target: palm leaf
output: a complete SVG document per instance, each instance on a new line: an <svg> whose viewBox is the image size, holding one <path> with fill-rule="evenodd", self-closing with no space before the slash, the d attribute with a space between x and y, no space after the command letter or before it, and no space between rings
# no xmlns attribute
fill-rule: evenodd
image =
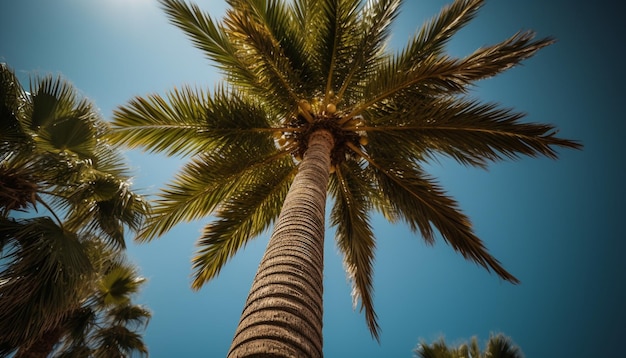
<svg viewBox="0 0 626 358"><path fill-rule="evenodd" d="M194 46L203 51L208 58L213 61L218 68L226 75L230 83L236 84L242 86L251 86L259 94L264 93L264 88L259 86L256 75L249 67L249 63L238 55L237 50L231 42L223 27L215 23L209 15L201 11L198 6L194 4L190 5L181 0L160 0L163 7L171 22L185 32L191 39Z"/></svg>
<svg viewBox="0 0 626 358"><path fill-rule="evenodd" d="M517 279L504 269L497 260L488 253L482 242L473 232L469 219L459 210L458 205L453 199L445 195L442 189L416 165L396 159L391 162L389 158L381 157L378 161L379 152L372 151L372 158L367 157L364 153L360 154L368 159L373 176L384 198L382 203L377 206L387 218L401 218L407 223L412 231L419 231L426 242L433 245L435 239L433 225L441 234L443 239L465 258L473 261L482 266L489 271L492 270L502 278L513 283L518 283Z"/></svg>
<svg viewBox="0 0 626 358"><path fill-rule="evenodd" d="M486 168L488 161L517 158L521 155L534 156L542 155L551 158L556 158L555 146L574 148L581 147L577 142L557 138L555 128L550 125L519 122L524 115L507 109L500 109L494 104L484 104L468 100L450 98L431 101L409 107L389 114L371 115L371 126L361 129L367 131L372 147L382 147L387 143L399 143L404 157L414 157L417 161L438 154L448 155L461 163Z"/></svg>
<svg viewBox="0 0 626 358"><path fill-rule="evenodd" d="M335 176L331 177L330 190L335 199L335 203L330 216L331 225L337 226L336 235L337 244L344 257L344 266L353 287L352 294L354 308L361 299L361 309L365 311L366 320L371 333L378 341L379 337L379 328L372 298L373 286L373 267L375 244L374 236L368 219L369 203L369 195L375 195L361 167L353 161L349 161L337 168Z"/></svg>
<svg viewBox="0 0 626 358"><path fill-rule="evenodd" d="M138 240L149 240L164 233L179 222L195 220L208 215L222 202L235 192L238 187L244 187L255 179L258 170L267 162L285 155L280 153L276 155L273 141L267 139L265 143L261 142L258 146L252 147L235 145L222 148L196 156L192 161L185 165L175 179L163 189L155 203L155 208L146 228L139 235Z"/></svg>
<svg viewBox="0 0 626 358"><path fill-rule="evenodd" d="M53 328L63 322L71 308L77 306L88 281L94 273L84 246L75 235L58 226L49 218L43 217L32 219L16 220L0 218L0 236L4 242L9 241L13 243L3 258L7 263L0 272L0 322L0 334L5 340L19 344L31 343L44 332Z"/></svg>
<svg viewBox="0 0 626 358"><path fill-rule="evenodd" d="M268 137L272 132L269 128L266 112L258 103L236 91L228 91L223 88L216 89L213 98L201 91L186 87L181 90L174 90L164 98L158 95L151 95L146 98L135 98L127 106L119 108L114 112L113 131L108 137L113 143L126 145L132 148L142 147L152 152L164 152L168 155L193 155L225 146L236 141L258 141L260 137Z"/></svg>
<svg viewBox="0 0 626 358"><path fill-rule="evenodd" d="M250 183L237 188L230 197L221 204L215 215L215 220L204 228L202 237L197 242L199 250L193 259L194 279L191 287L198 290L202 285L218 275L224 264L242 247L252 238L257 236L271 225L279 215L282 205L294 175L294 170L291 158L283 157L266 165L262 171L257 171L254 180Z"/></svg>

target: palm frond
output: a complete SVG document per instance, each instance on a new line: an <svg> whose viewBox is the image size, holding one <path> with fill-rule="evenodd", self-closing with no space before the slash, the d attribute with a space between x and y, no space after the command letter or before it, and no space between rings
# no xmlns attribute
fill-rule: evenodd
<svg viewBox="0 0 626 358"><path fill-rule="evenodd" d="M232 195L220 205L215 215L215 220L205 227L202 236L197 243L199 249L192 261L194 270L192 288L199 289L202 285L218 275L224 264L242 247L252 238L256 237L270 226L279 215L283 202L295 173L292 162L290 157L283 157L268 164L260 171L256 171L255 177L251 183L237 188Z"/></svg>
<svg viewBox="0 0 626 358"><path fill-rule="evenodd" d="M130 356L134 353L138 353L141 356L148 356L148 350L140 335L123 326L111 326L99 330L96 335L97 347L94 353L94 357L109 357L113 356L117 357Z"/></svg>
<svg viewBox="0 0 626 358"><path fill-rule="evenodd" d="M302 81L298 74L294 63L286 55L280 43L281 39L284 34L277 34L280 38L275 38L272 32L280 29L270 29L264 21L267 17L262 12L260 17L258 13L266 9L241 3L241 5L228 10L224 22L228 34L240 57L245 58L247 66L255 75L255 82L247 83L246 87L257 87L262 91L257 94L274 107L281 108L284 113L293 112L294 106L302 97L299 85Z"/></svg>
<svg viewBox="0 0 626 358"><path fill-rule="evenodd" d="M104 305L116 306L117 305L126 305L130 300L132 295L138 292L141 286L146 280L138 275L137 269L130 265L121 265L121 264L114 267L102 277L98 286L100 298Z"/></svg>
<svg viewBox="0 0 626 358"><path fill-rule="evenodd" d="M523 356L521 351L519 347L514 344L510 338L502 334L498 334L496 335L491 335L487 344L486 352L486 356L496 358L522 358Z"/></svg>
<svg viewBox="0 0 626 358"><path fill-rule="evenodd" d="M525 116L508 109L499 108L496 104L484 103L456 98L432 100L406 107L388 114L372 115L371 127L364 128L373 147L384 148L386 143L401 143L393 151L404 150L403 156L408 158L412 157L419 161L437 154L448 155L463 164L486 168L489 161L517 158L521 155L536 156L541 155L555 159L558 155L553 147L580 148L578 142L557 138L555 127L545 124L523 123L519 121Z"/></svg>
<svg viewBox="0 0 626 358"><path fill-rule="evenodd" d="M171 22L185 32L191 39L194 46L203 51L208 58L227 76L229 82L243 86L252 84L252 88L256 88L258 93L262 93L263 89L257 83L256 74L249 68L249 64L245 59L240 57L228 36L221 25L216 24L212 18L201 10L196 4L187 5L183 0L160 0L163 7Z"/></svg>
<svg viewBox="0 0 626 358"><path fill-rule="evenodd" d="M138 240L149 240L163 234L179 222L195 220L210 214L221 202L225 200L240 187L244 187L253 181L258 171L269 161L282 157L288 153L281 153L275 154L274 142L268 139L264 142L260 142L254 147L234 145L224 147L200 154L185 165L175 179L163 189L155 203L153 214L149 220L148 225L139 235Z"/></svg>
<svg viewBox="0 0 626 358"><path fill-rule="evenodd" d="M403 50L399 57L398 62L401 63L400 68L408 70L420 61L431 56L441 56L445 46L454 34L456 33L466 25L476 16L479 9L484 3L484 0L456 0L452 4L445 6L437 16L424 24L418 33Z"/></svg>
<svg viewBox="0 0 626 358"><path fill-rule="evenodd" d="M361 300L361 310L365 310L366 321L373 337L379 339L379 328L373 302L373 268L375 241L371 226L368 219L369 203L369 195L375 195L368 181L362 168L353 161L349 161L336 169L336 175L332 176L329 188L335 200L330 219L332 225L337 227L336 234L337 244L343 255L345 269L353 288L352 295L354 309Z"/></svg>
<svg viewBox="0 0 626 358"><path fill-rule="evenodd" d="M107 313L107 319L113 323L113 325L122 325L128 327L138 328L147 326L148 323L152 315L148 309L140 305L133 305L128 304L124 305L117 305L111 308Z"/></svg>
<svg viewBox="0 0 626 358"><path fill-rule="evenodd" d="M359 15L359 20L352 29L356 34L352 33L352 47L342 51L343 58L339 61L342 65L343 73L337 76L340 80L338 81L337 102L343 101L345 92L346 101L345 105L351 106L357 102L363 89L363 79L371 77L381 61L387 56L384 51L386 43L390 33L391 25L398 15L403 0L386 0L382 1L368 1Z"/></svg>
<svg viewBox="0 0 626 358"><path fill-rule="evenodd" d="M445 195L444 191L415 164L400 160L396 158L395 162L383 157L378 157L379 153L373 151L371 159L365 153L361 153L368 161L378 188L384 197L383 204L377 207L387 218L401 218L407 223L412 231L419 231L426 242L430 244L434 243L435 238L433 226L439 231L443 239L465 258L475 262L489 271L493 270L497 274L503 279L515 283L519 282L516 278L503 268L498 261L488 253L482 242L473 232L470 221L460 210L456 201Z"/></svg>
<svg viewBox="0 0 626 358"><path fill-rule="evenodd" d="M125 145L132 148L140 147L152 152L164 152L168 155L193 155L225 146L236 141L258 141L260 137L269 137L271 133L266 112L256 101L236 91L217 87L213 97L199 90L186 87L171 92L164 98L155 94L145 98L137 97L126 106L119 108L114 112L113 131L108 137L113 143ZM240 134L247 132L245 136Z"/></svg>
<svg viewBox="0 0 626 358"><path fill-rule="evenodd" d="M535 34L530 32L516 34L510 38L498 44L480 49L463 59L452 59L445 55L431 55L409 64L402 55L396 56L382 63L364 89L364 98L345 118L350 118L374 106L384 105L386 101L392 100L398 96L431 97L438 97L444 95L451 95L466 92L468 87L475 82L498 74L516 65L535 54L540 49L553 43L553 39L547 38L533 41Z"/></svg>
<svg viewBox="0 0 626 358"><path fill-rule="evenodd" d="M25 344L32 342L44 332L54 328L64 321L70 308L78 306L80 298L93 274L93 269L82 244L74 234L65 230L46 217L17 220L0 218L0 236L5 240L10 240L14 243L3 257L6 263L0 272L0 334L5 340Z"/></svg>

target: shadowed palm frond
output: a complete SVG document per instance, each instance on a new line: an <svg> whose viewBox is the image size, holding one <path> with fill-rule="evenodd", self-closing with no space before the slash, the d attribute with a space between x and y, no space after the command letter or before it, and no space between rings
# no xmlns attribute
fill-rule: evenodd
<svg viewBox="0 0 626 358"><path fill-rule="evenodd" d="M460 210L456 201L445 195L444 191L427 175L417 166L408 162L390 162L388 158L381 157L378 161L378 153L374 152L371 159L362 153L368 160L370 169L383 198L382 204L377 205L379 210L388 218L394 219L401 219L407 223L412 231L419 231L426 242L433 245L435 241L433 226L441 233L443 239L465 258L474 261L489 271L492 270L502 278L513 283L519 283L517 279L502 267L498 261L488 253L482 242L473 232L470 221Z"/></svg>
<svg viewBox="0 0 626 358"><path fill-rule="evenodd" d="M295 172L291 158L285 156L270 163L260 171L255 171L256 175L248 184L235 188L235 192L226 200L220 204L215 214L215 220L204 228L202 236L197 243L199 250L192 260L194 270L192 288L200 289L202 285L218 275L224 264L242 247L252 238L256 237L270 226L278 216Z"/></svg>
<svg viewBox="0 0 626 358"><path fill-rule="evenodd" d="M54 328L66 319L69 307L77 307L88 282L93 276L93 270L84 246L74 234L65 230L46 217L17 220L0 218L0 236L5 243L3 258L6 262L0 273L0 336L6 341L27 345L46 331Z"/></svg>
<svg viewBox="0 0 626 358"><path fill-rule="evenodd" d="M515 159L522 155L535 157L541 155L555 159L557 155L553 147L580 148L578 142L557 138L554 126L544 124L522 123L523 114L499 108L494 104L485 104L470 100L448 98L429 101L396 112L370 115L371 125L361 129L367 131L372 147L379 148L384 147L386 143L401 143L404 157L421 160L441 154L450 156L463 164L487 168L488 162L506 159Z"/></svg>
<svg viewBox="0 0 626 358"><path fill-rule="evenodd" d="M140 305L131 305L127 304L125 305L120 305L112 307L107 313L107 319L115 325L122 325L134 328L146 327L152 315L151 311Z"/></svg>
<svg viewBox="0 0 626 358"><path fill-rule="evenodd" d="M344 266L352 286L353 307L356 308L359 301L361 301L361 310L365 311L366 320L371 333L378 341L380 328L379 328L373 302L373 269L375 245L375 240L368 216L370 198L375 193L362 168L356 162L347 162L336 169L335 175L331 177L329 189L333 196L335 201L330 217L331 225L336 226L336 241L341 253L343 254Z"/></svg>
<svg viewBox="0 0 626 358"><path fill-rule="evenodd" d="M112 326L99 330L96 335L97 347L94 351L94 357L103 357L121 357L130 356L136 353L143 357L148 357L148 350L140 335L123 326Z"/></svg>

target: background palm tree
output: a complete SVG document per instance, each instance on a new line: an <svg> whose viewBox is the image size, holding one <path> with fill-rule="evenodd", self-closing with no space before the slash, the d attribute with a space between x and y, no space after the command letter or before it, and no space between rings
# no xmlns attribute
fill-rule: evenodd
<svg viewBox="0 0 626 358"><path fill-rule="evenodd" d="M275 223L274 230L251 290L229 354L235 356L273 353L277 356L322 356L322 275L325 204L328 191L334 200L330 220L337 228L336 240L353 286L355 305L359 299L371 332L377 339L379 330L372 300L372 267L376 242L369 222L371 213L376 210L393 222L403 221L429 243L434 243L436 230L456 251L508 281L517 282L484 247L455 201L422 168L422 164L442 154L463 164L485 168L490 162L522 155L556 157L555 146L578 148L578 143L556 137L553 126L521 122L523 115L490 103L482 103L465 95L473 83L511 68L549 44L550 38L535 40L532 32L517 33L500 43L479 49L465 58L453 58L444 52L447 41L475 16L483 0L459 0L446 7L395 55L384 51L390 27L399 10L402 0L360 1L228 1L230 7L221 23L199 9L180 0L161 0L167 14L224 73L226 81L211 92L189 88L175 89L163 97L158 95L136 98L115 112L113 141L169 155L192 155L192 159L161 193L147 228L138 237L144 241L162 235L178 223L214 215L198 242L199 250L193 261L195 290L214 277L237 250Z"/></svg>
<svg viewBox="0 0 626 358"><path fill-rule="evenodd" d="M89 250L95 240L105 242L108 249L123 255L125 229L138 230L149 211L148 203L129 189L130 178L120 155L103 137L108 128L91 103L79 97L75 89L63 79L49 76L33 79L28 92L24 90L14 74L6 64L0 64L0 332L0 353L6 353L19 348L32 347L35 342L47 341L37 346L49 351L59 340L63 332L65 323L92 290L91 286L98 273L93 262L102 251L90 256ZM28 211L28 214L13 215L19 211Z"/></svg>
<svg viewBox="0 0 626 358"><path fill-rule="evenodd" d="M424 342L420 343L414 352L419 358L523 358L522 350L514 344L510 338L502 334L491 335L486 344L485 350L481 353L477 338L473 337L469 344L463 343L455 347L448 346L443 338L429 345Z"/></svg>

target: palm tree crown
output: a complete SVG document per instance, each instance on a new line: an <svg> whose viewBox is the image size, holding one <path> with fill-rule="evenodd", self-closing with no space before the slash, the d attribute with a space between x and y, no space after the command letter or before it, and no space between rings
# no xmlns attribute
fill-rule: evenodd
<svg viewBox="0 0 626 358"><path fill-rule="evenodd" d="M250 240L276 222L292 182L301 169L315 135L325 132L331 145L327 167L319 170L329 178L328 190L334 201L329 221L336 227L336 240L352 283L355 303L360 299L370 331L377 338L379 329L373 307L372 283L375 237L369 221L373 212L379 212L392 222L402 221L429 243L434 243L436 232L459 253L510 282L518 282L485 248L456 203L421 166L437 155L449 156L462 164L484 168L491 162L523 155L556 158L555 147L579 148L576 142L558 138L550 125L521 122L523 114L466 96L471 84L509 69L553 42L551 38L536 39L533 32L520 32L497 44L482 48L463 58L450 57L444 50L449 39L476 15L484 0L456 0L423 27L400 52L391 53L385 46L394 20L400 11L403 0L291 0L226 0L230 7L220 23L196 6L180 0L160 0L168 16L222 72L226 80L211 92L185 87L173 90L163 97L155 94L136 98L115 111L113 141L169 155L191 155L191 160L159 195L154 214L138 239L147 240L162 235L178 223L213 215L198 242L199 250L193 259L194 277L192 285L196 290L219 273L225 262Z"/></svg>

